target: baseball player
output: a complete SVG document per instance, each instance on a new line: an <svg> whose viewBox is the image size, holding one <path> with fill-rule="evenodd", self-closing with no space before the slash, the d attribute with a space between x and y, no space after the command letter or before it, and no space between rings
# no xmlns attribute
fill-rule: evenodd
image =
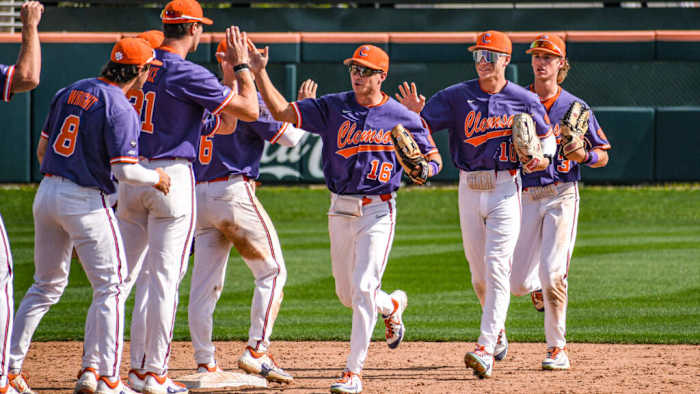
<svg viewBox="0 0 700 394"><path fill-rule="evenodd" d="M572 152L565 158L560 151L552 164L544 171L523 175L523 197L521 229L515 252L511 276L511 292L519 296L531 293L537 309L544 309L545 315L544 323L547 346L546 356L542 364L543 369L565 370L571 366L565 350L566 311L568 299L568 286L567 281L569 265L575 242L580 197L577 183L580 178L580 166L601 167L607 165L610 145L595 116L591 113L585 137L587 148ZM531 54L534 82L529 88L538 95L554 125L554 134L559 137L559 123L573 102L582 100L563 89L560 85L566 77L569 67L564 40L553 34L540 34L525 53Z"/></svg>
<svg viewBox="0 0 700 394"><path fill-rule="evenodd" d="M101 77L81 80L58 91L54 97L42 131L37 151L44 177L38 189L33 206L35 233L35 282L27 292L18 309L11 344L10 369L19 370L27 353L33 333L50 306L57 303L68 282L71 254L74 245L93 290L93 300L87 315L82 365L75 388L75 393L121 393L126 390L119 377L123 339L124 307L123 279L126 275L126 261L116 220L107 196L115 191L111 174L122 182L153 187L161 194L167 194L170 182L168 175L162 169L150 170L138 165L138 137L140 129L138 118L125 96L126 91L145 82L151 65L159 65L152 48L140 38L126 38L117 42L111 51L110 61L102 70Z"/></svg>
<svg viewBox="0 0 700 394"><path fill-rule="evenodd" d="M29 91L37 87L40 79L41 61L40 43L38 33L38 27L43 11L43 7L39 2L31 1L23 4L20 13L22 24L22 42L17 61L14 65L0 65L0 85L2 89L2 101L9 102L14 93ZM2 340L0 344L0 393L9 393L24 392L28 387L24 378L18 370L8 372L10 347L7 345L12 333L14 309L13 284L13 263L8 236L1 215L0 216L0 336Z"/></svg>
<svg viewBox="0 0 700 394"><path fill-rule="evenodd" d="M504 328L510 298L509 279L511 262L520 227L520 164L514 151L511 137L514 114L529 113L533 119L546 158L540 162L536 157L521 166L526 173L546 168L556 149L556 145L546 112L535 94L505 79L505 70L510 60L512 45L508 35L492 30L478 34L476 45L469 48L473 55L478 78L453 85L438 92L426 103L425 97L418 94L415 85L404 82L397 97L407 107L420 113L432 132L448 129L451 155L455 166L460 169L459 194L459 213L465 255L469 263L473 287L482 306L481 331L475 350L465 355L465 363L480 378L491 377L494 360L502 360L507 354L508 346Z"/></svg>
<svg viewBox="0 0 700 394"><path fill-rule="evenodd" d="M265 140L287 146L295 146L304 135L304 131L289 124L273 120L259 96L260 116L256 122L238 122L235 133L227 135L216 134L217 128L225 127L218 116L210 116L206 121L200 143L199 154L194 166L196 179L197 219L194 265L192 273L188 311L188 320L198 372L214 372L220 370L216 363L215 348L212 342L213 312L224 285L226 267L231 247L235 246L255 277L255 286L250 315L251 322L248 344L237 365L248 372L260 374L269 380L288 383L293 380L292 376L279 367L268 353L271 332L283 297L283 290L287 274L278 236L268 215L255 195L255 180L258 176ZM224 77L224 84L233 80L235 89L235 79L232 65L225 58L226 40L219 42L216 54Z"/></svg>
<svg viewBox="0 0 700 394"><path fill-rule="evenodd" d="M421 150L430 162L428 177L437 174L441 166L441 158L431 138L422 124L419 117L382 92L381 87L389 68L389 57L382 49L371 45L362 45L343 63L349 67L352 91L330 94L317 99L306 99L289 104L273 86L265 69L268 58L267 47L262 53L251 51L251 59L258 86L270 111L277 120L294 123L305 130L320 135L323 142L322 160L325 179L331 195L328 215L332 266L336 292L342 304L353 309L350 351L342 378L331 385L331 392L357 393L362 391L361 373L378 313L383 315L386 327L386 342L391 349L396 348L403 339L405 332L402 315L407 305L406 293L398 289L389 295L381 289L381 282L395 233L396 209L396 192L403 172L394 152L390 137L391 129L400 122L413 134Z"/></svg>
<svg viewBox="0 0 700 394"><path fill-rule="evenodd" d="M163 62L162 66L152 68L136 102L142 120L139 140L141 164L148 168L162 167L172 180L171 192L166 196L156 195L151 188L120 184L118 215L129 268L128 289L136 282L135 303L132 321L130 386L137 391L153 394L188 391L166 376L178 299L179 284L187 269L196 215L193 163L198 154L204 110L225 118L236 117L242 120L253 121L257 119L259 110L254 84L248 68L247 35L236 28L227 29L228 49L226 55L228 62L233 65L238 85L238 94L220 83L210 71L185 59L187 54L197 49L204 25L214 23L204 16L200 4L194 0L173 0L167 4L161 14L165 39L155 56Z"/></svg>

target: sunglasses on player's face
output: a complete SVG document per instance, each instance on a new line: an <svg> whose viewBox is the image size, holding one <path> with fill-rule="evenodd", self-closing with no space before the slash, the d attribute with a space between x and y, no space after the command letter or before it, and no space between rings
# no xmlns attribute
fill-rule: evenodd
<svg viewBox="0 0 700 394"><path fill-rule="evenodd" d="M530 49L544 49L552 51L560 55L561 57L562 53L562 52L557 45L552 42L548 40L541 39L541 40L534 41L530 46Z"/></svg>
<svg viewBox="0 0 700 394"><path fill-rule="evenodd" d="M481 49L483 50L477 50L473 51L473 58L475 63L479 63L483 59L489 63L497 63L498 58L508 56L507 54Z"/></svg>
<svg viewBox="0 0 700 394"><path fill-rule="evenodd" d="M374 74L378 74L384 72L381 70L376 70L369 68L361 66L355 64L351 64L349 67L349 72L352 74L359 75L363 77L369 77L373 75Z"/></svg>

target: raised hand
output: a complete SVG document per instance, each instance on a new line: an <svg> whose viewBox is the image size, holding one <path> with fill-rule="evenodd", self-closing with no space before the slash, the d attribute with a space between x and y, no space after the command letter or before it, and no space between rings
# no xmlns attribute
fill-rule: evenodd
<svg viewBox="0 0 700 394"><path fill-rule="evenodd" d="M37 27L40 21L44 8L42 4L37 1L30 1L23 4L20 12L20 16L23 26L28 27Z"/></svg>
<svg viewBox="0 0 700 394"><path fill-rule="evenodd" d="M420 113L425 105L427 99L421 93L419 96L416 86L414 82L411 82L410 86L405 80L402 84L398 86L399 92L395 94L397 100L406 107L413 112Z"/></svg>
<svg viewBox="0 0 700 394"><path fill-rule="evenodd" d="M226 31L227 48L226 49L226 58L230 64L234 66L250 62L247 46L248 44L247 32L241 32L238 26L230 26Z"/></svg>
<svg viewBox="0 0 700 394"><path fill-rule="evenodd" d="M317 83L311 79L306 79L301 85L298 91L298 95L297 100L302 100L306 98L316 98Z"/></svg>
<svg viewBox="0 0 700 394"><path fill-rule="evenodd" d="M257 73L266 67L269 60L269 47L258 49L252 41L248 39L248 52L250 59L250 66L253 72L253 73Z"/></svg>

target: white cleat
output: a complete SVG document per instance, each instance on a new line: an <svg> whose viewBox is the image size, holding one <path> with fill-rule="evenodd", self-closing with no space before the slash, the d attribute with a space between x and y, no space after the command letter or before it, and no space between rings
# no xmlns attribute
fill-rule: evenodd
<svg viewBox="0 0 700 394"><path fill-rule="evenodd" d="M107 377L101 377L98 382L97 388L94 394L132 394L137 392L132 390L128 387L122 383L121 378L114 382L109 381Z"/></svg>
<svg viewBox="0 0 700 394"><path fill-rule="evenodd" d="M494 357L495 361L502 361L506 357L508 350L508 343L505 331L506 330L502 329L499 334L498 338L497 343L494 350Z"/></svg>
<svg viewBox="0 0 700 394"><path fill-rule="evenodd" d="M135 369L131 369L128 373L128 386L133 390L140 393L143 389L145 384L146 375L145 371L141 372Z"/></svg>
<svg viewBox="0 0 700 394"><path fill-rule="evenodd" d="M494 360L492 354L488 353L482 345L477 344L475 350L466 354L465 357L465 366L474 370L474 374L478 376L480 379L492 377L492 371Z"/></svg>
<svg viewBox="0 0 700 394"><path fill-rule="evenodd" d="M330 390L331 393L361 393L363 388L360 375L354 373L347 370L345 370L342 377L337 381L331 385Z"/></svg>
<svg viewBox="0 0 700 394"><path fill-rule="evenodd" d="M29 378L26 374L22 373L14 374L9 372L8 377L9 385L16 391L21 394L35 394L35 392L31 390L28 384Z"/></svg>
<svg viewBox="0 0 700 394"><path fill-rule="evenodd" d="M547 370L568 370L570 367L570 362L564 348L554 347L547 349L547 353L546 357L542 363L542 369Z"/></svg>
<svg viewBox="0 0 700 394"><path fill-rule="evenodd" d="M390 294L394 306L394 310L392 314L383 316L386 328L385 335L387 344L390 349L394 349L398 347L404 338L406 330L402 319L402 315L407 306L407 296L405 292L401 290L396 290Z"/></svg>
<svg viewBox="0 0 700 394"><path fill-rule="evenodd" d="M214 363L198 364L197 369L197 373L207 373L222 372L222 369L217 366L216 362L212 362Z"/></svg>
<svg viewBox="0 0 700 394"><path fill-rule="evenodd" d="M188 393L188 390L183 384L173 381L166 375L157 375L151 372L147 372L145 382L142 393L147 394L175 394L177 393L184 394Z"/></svg>
<svg viewBox="0 0 700 394"><path fill-rule="evenodd" d="M238 361L238 367L251 374L259 374L269 381L284 383L290 383L293 381L293 377L288 373L282 369L268 353L261 353L257 352L249 346L247 346L243 354Z"/></svg>
<svg viewBox="0 0 700 394"><path fill-rule="evenodd" d="M78 377L74 391L74 394L94 394L97 388L98 382L98 375L95 369L90 367L86 367L79 372Z"/></svg>

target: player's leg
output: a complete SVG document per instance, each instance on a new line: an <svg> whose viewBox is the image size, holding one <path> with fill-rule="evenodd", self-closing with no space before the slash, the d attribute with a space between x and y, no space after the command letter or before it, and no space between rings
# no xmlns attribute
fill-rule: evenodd
<svg viewBox="0 0 700 394"><path fill-rule="evenodd" d="M519 296L525 295L541 288L539 276L540 248L543 241L542 232L542 225L543 217L540 211L541 207L540 200L533 200L527 193L523 193L521 227L513 258L513 262L510 280L511 291L514 295ZM549 243L549 239L545 238Z"/></svg>
<svg viewBox="0 0 700 394"><path fill-rule="evenodd" d="M539 271L545 303L545 332L548 348L556 347L563 348L566 344L565 336L566 328L566 313L568 302L568 269L575 242L579 205L579 197L576 183L567 183L559 186L560 194L548 203L543 228L543 238L551 241L542 245L542 265Z"/></svg>
<svg viewBox="0 0 700 394"><path fill-rule="evenodd" d="M331 260L336 294L341 303L348 308L352 308L352 274L355 268L356 254L356 249L354 246L356 242L356 218L351 218L344 216L329 214L328 218Z"/></svg>
<svg viewBox="0 0 700 394"><path fill-rule="evenodd" d="M93 296L86 324L92 327L92 333L86 332L82 368L94 368L100 376L114 378L118 376L123 348L124 304L125 300L124 281L127 271L127 264L116 219L105 195L100 195L98 201L102 206L98 209L92 209L79 218L75 216L64 218L64 225L75 240L76 249L80 260L93 289Z"/></svg>
<svg viewBox="0 0 700 394"><path fill-rule="evenodd" d="M195 237L194 265L192 271L188 310L188 322L193 345L195 362L199 365L211 365L216 362L215 353L215 347L212 342L213 320L214 309L223 289L227 262L232 244L214 227L210 217L228 214L224 211L219 211L219 202L207 197L207 190L210 184L204 183L196 186L197 198L197 226Z"/></svg>
<svg viewBox="0 0 700 394"><path fill-rule="evenodd" d="M61 227L56 218L58 206L65 202L71 207L75 207L81 203L82 199L72 200L71 196L60 192L61 180L52 178L44 178L37 191L33 205L34 226L35 230L34 249L34 261L35 267L34 282L23 298L15 316L11 342L9 373L18 374L31 343L31 338L42 318L48 311L50 307L58 301L67 285L73 245L67 232Z"/></svg>
<svg viewBox="0 0 700 394"><path fill-rule="evenodd" d="M146 318L148 330L146 334L144 367L148 371L162 376L166 373L178 302L178 291L180 283L187 269L196 216L194 188L194 176L189 163L160 161L164 169L171 177L171 192L165 196L154 188L151 195L153 207L150 212L148 227L149 244L143 268L148 274L144 279L148 287L146 306Z"/></svg>
<svg viewBox="0 0 700 394"><path fill-rule="evenodd" d="M520 191L517 183L510 179L510 181L495 184L495 190L489 194L487 207L485 247L484 261L487 279L480 330L481 334L478 341L489 352L493 352L497 342L499 333L504 327L510 299L510 273L513 255L520 229L521 211Z"/></svg>
<svg viewBox="0 0 700 394"><path fill-rule="evenodd" d="M9 239L1 215L0 217L0 337L1 345L0 354L0 387L6 387L7 383L10 349L10 339L12 332L14 309L13 286L13 262L10 247Z"/></svg>
<svg viewBox="0 0 700 394"><path fill-rule="evenodd" d="M461 171L460 182L458 188L458 200L460 223L464 253L469 265L471 277L471 282L476 295L483 309L486 286L486 271L484 263L485 227L484 219L479 206L480 197L483 192L471 190L467 184L465 173Z"/></svg>
<svg viewBox="0 0 700 394"><path fill-rule="evenodd" d="M278 236L273 224L264 208L255 195L252 186L247 182L237 182L231 186L235 189L236 198L233 203L231 220L220 221L217 226L233 244L250 269L255 279L255 288L251 308L251 326L249 332L248 346L259 352L266 352L269 345L269 340L283 297L283 290L287 277L287 272Z"/></svg>
<svg viewBox="0 0 700 394"><path fill-rule="evenodd" d="M386 267L394 236L396 213L395 199L385 201L373 202L363 207L363 216L359 217L356 224L355 262L352 274L352 303L353 307L352 328L350 347L350 354L347 361L348 370L355 373L360 373L366 358L370 341L377 319L377 310L389 315L393 310L393 305L389 296L383 292L383 305L379 309L377 303L377 293L380 292L381 278Z"/></svg>

